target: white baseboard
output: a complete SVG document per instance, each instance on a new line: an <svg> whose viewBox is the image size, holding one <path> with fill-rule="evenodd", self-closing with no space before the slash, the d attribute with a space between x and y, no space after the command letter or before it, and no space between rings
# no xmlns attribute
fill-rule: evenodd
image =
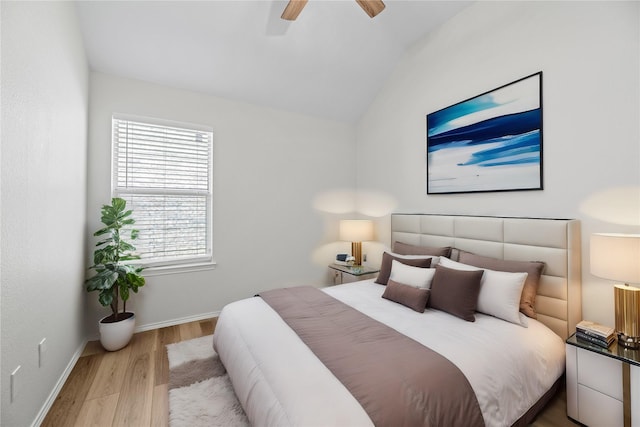
<svg viewBox="0 0 640 427"><path fill-rule="evenodd" d="M214 312L206 313L174 319L143 325L136 326L134 333L140 332L172 326L190 322L203 320L219 316L221 311L216 311ZM87 337L87 341L94 341L99 339L99 335L94 334Z"/></svg>
<svg viewBox="0 0 640 427"><path fill-rule="evenodd" d="M34 427L39 427L44 420L48 412L58 396L58 395L72 371L83 352L87 344L88 340L84 340L74 354L47 399L37 415L31 426Z"/></svg>
<svg viewBox="0 0 640 427"><path fill-rule="evenodd" d="M159 322L138 326L135 328L135 332L142 332L150 330L157 329L197 321L218 317L220 315L220 311L214 311L216 312L204 313L202 314L175 319Z"/></svg>

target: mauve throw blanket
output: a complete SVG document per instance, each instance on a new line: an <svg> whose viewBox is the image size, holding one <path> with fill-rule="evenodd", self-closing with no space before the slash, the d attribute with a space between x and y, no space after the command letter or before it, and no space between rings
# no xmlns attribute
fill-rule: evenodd
<svg viewBox="0 0 640 427"><path fill-rule="evenodd" d="M299 336L302 340L359 402L376 426L484 426L484 420L476 397L466 377L455 365L441 355L387 326L369 317L315 288L309 287L298 287L266 291L259 294Z"/></svg>

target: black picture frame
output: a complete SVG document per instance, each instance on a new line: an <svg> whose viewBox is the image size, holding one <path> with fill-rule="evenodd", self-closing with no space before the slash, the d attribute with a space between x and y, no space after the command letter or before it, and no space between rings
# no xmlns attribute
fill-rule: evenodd
<svg viewBox="0 0 640 427"><path fill-rule="evenodd" d="M534 190L543 190L543 126L542 71L532 74L426 115L427 194L443 194Z"/></svg>

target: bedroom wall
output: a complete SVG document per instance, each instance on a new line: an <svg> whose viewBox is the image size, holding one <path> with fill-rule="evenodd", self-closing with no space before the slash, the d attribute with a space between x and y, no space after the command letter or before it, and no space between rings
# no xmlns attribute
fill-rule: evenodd
<svg viewBox="0 0 640 427"><path fill-rule="evenodd" d="M100 206L110 200L111 116L115 112L210 125L214 131L214 203L213 224L215 270L157 276L147 273L147 284L127 305L137 312L137 327L146 328L217 313L227 303L253 295L260 290L291 284L323 285L327 279L327 265L343 243L337 243L337 217L353 209L352 190L354 186L355 130L353 125L284 112L202 94L184 91L92 72L90 109L88 220L91 231L98 228ZM88 335L96 334L98 319L106 315L92 294L88 299ZM92 241L87 254L93 251Z"/></svg>
<svg viewBox="0 0 640 427"><path fill-rule="evenodd" d="M72 2L15 2L2 1L0 5L2 62L1 67L1 180L0 195L1 309L1 426L29 426L43 414L39 413L56 387L76 352L81 351L84 344L83 282L84 278L86 201L86 138L88 99L88 69L74 7ZM14 402L10 401L10 374L19 365L17 387L18 393ZM46 337L46 351L43 367L38 365L38 343Z"/></svg>
<svg viewBox="0 0 640 427"><path fill-rule="evenodd" d="M583 253L583 318L613 325L613 283L593 277L589 272L589 235L599 231L640 232L640 66L640 2L478 2L464 10L434 33L416 44L401 62L357 127L357 181L359 190L372 196L359 207L365 213L381 198L394 200L390 205L394 212L577 218L582 221ZM544 191L442 195L426 195L426 114L541 70L543 71L544 144L543 149ZM379 219L378 230L381 236L388 236L388 216Z"/></svg>

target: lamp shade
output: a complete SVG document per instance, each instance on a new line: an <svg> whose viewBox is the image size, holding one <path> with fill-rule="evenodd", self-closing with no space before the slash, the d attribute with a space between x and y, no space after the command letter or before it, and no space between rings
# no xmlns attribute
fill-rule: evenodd
<svg viewBox="0 0 640 427"><path fill-rule="evenodd" d="M619 281L626 283L640 283L640 234L595 233L591 235L590 246L590 269L592 274L602 278Z"/></svg>
<svg viewBox="0 0 640 427"><path fill-rule="evenodd" d="M373 222L370 220L340 220L339 233L340 240L346 241L357 242L367 241L373 239Z"/></svg>

